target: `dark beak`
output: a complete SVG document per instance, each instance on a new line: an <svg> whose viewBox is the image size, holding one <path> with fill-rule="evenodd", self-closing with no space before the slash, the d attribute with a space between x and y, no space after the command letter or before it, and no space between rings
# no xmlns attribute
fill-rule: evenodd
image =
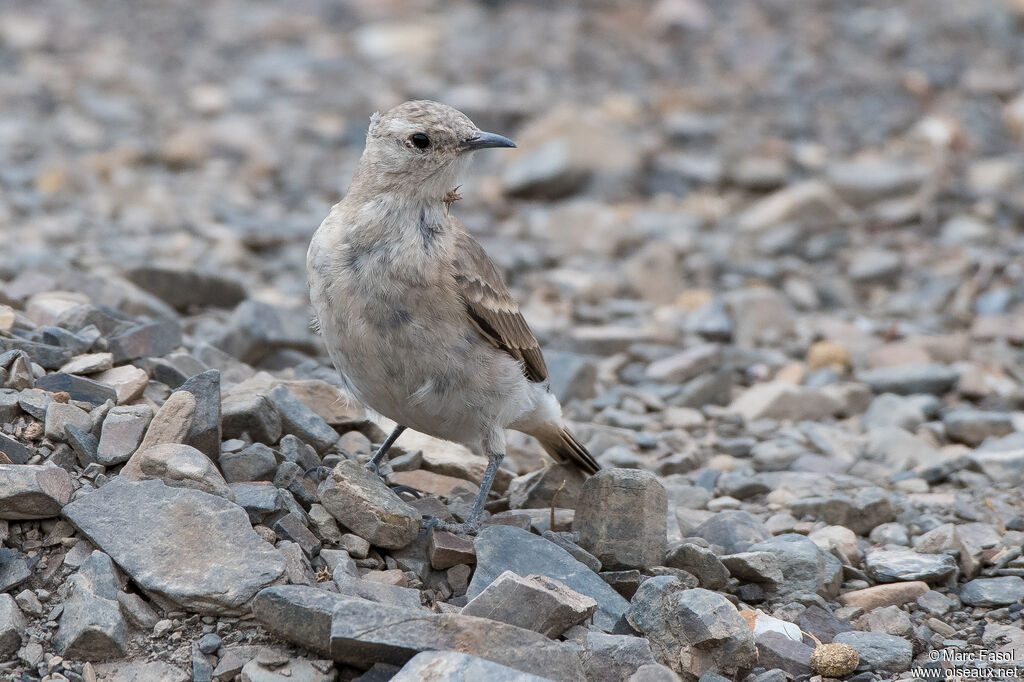
<svg viewBox="0 0 1024 682"><path fill-rule="evenodd" d="M464 150L470 151L488 148L515 148L516 144L506 137L497 134L480 131L477 131L475 136L464 143Z"/></svg>

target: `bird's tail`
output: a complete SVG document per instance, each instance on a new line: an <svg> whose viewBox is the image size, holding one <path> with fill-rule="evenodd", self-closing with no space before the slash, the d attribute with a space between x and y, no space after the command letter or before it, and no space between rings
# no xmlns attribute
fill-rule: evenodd
<svg viewBox="0 0 1024 682"><path fill-rule="evenodd" d="M559 462L571 462L588 474L594 474L602 468L582 443L580 443L567 427L562 427L556 431L549 431L542 436L538 436L538 440L547 453Z"/></svg>

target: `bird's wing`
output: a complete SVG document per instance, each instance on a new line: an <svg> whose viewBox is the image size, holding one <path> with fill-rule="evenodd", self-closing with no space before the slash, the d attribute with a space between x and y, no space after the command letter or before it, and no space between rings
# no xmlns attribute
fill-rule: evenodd
<svg viewBox="0 0 1024 682"><path fill-rule="evenodd" d="M496 267L476 240L466 232L460 231L456 245L456 254L453 260L455 281L466 308L467 316L483 338L521 362L525 376L532 382L540 382L548 379L548 371L538 343L503 281Z"/></svg>

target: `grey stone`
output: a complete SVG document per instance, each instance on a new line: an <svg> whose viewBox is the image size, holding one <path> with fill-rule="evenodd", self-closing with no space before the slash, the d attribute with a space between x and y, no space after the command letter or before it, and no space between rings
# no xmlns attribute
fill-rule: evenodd
<svg viewBox="0 0 1024 682"><path fill-rule="evenodd" d="M675 546L669 550L664 561L665 566L684 570L694 575L700 581L700 586L710 590L716 590L725 587L728 583L730 572L714 552L697 544L684 542Z"/></svg>
<svg viewBox="0 0 1024 682"><path fill-rule="evenodd" d="M872 632L879 632L899 636L913 636L914 626L908 614L895 605L890 605L874 609L864 616L862 623L866 630Z"/></svg>
<svg viewBox="0 0 1024 682"><path fill-rule="evenodd" d="M847 268L847 275L854 283L863 284L893 284L897 282L903 266L903 258L898 252L870 248L856 251Z"/></svg>
<svg viewBox="0 0 1024 682"><path fill-rule="evenodd" d="M115 365L146 357L157 357L165 355L181 345L182 339L181 325L174 319L165 319L152 322L144 323L112 336L108 340L109 350L113 353Z"/></svg>
<svg viewBox="0 0 1024 682"><path fill-rule="evenodd" d="M495 525L483 528L474 542L477 558L477 566L466 596L471 599L481 592L503 572L509 570L521 576L542 575L559 581L575 591L595 599L598 605L594 618L595 627L607 632L613 631L624 626L621 622L628 607L628 602L592 571L555 544L516 527Z"/></svg>
<svg viewBox="0 0 1024 682"><path fill-rule="evenodd" d="M77 457L79 464L85 467L92 463L96 463L97 452L99 446L99 442L97 438L92 432L83 430L72 425L66 425L65 430L66 440Z"/></svg>
<svg viewBox="0 0 1024 682"><path fill-rule="evenodd" d="M156 266L141 266L128 271L125 276L137 286L154 295L180 312L185 312L192 306L232 309L246 297L245 288L237 281L217 274L182 268L171 268Z"/></svg>
<svg viewBox="0 0 1024 682"><path fill-rule="evenodd" d="M681 352L655 361L648 365L645 371L645 377L653 381L676 384L685 382L716 369L722 363L722 348L717 344L702 344L687 349Z"/></svg>
<svg viewBox="0 0 1024 682"><path fill-rule="evenodd" d="M452 651L424 651L412 657L397 674L390 678L390 682L423 682L427 680L435 680L439 682L443 680L464 680L468 682L472 680L487 680L495 682L550 682L549 678L531 674L474 656Z"/></svg>
<svg viewBox="0 0 1024 682"><path fill-rule="evenodd" d="M234 495L234 501L246 511L252 523L257 524L262 522L266 517L279 511L283 508L284 503L281 491L276 487L268 483L262 484L236 483L229 486Z"/></svg>
<svg viewBox="0 0 1024 682"><path fill-rule="evenodd" d="M941 593L934 590L930 590L917 598L917 605L933 616L943 616L956 606L956 602Z"/></svg>
<svg viewBox="0 0 1024 682"><path fill-rule="evenodd" d="M1019 603L1024 599L1024 578L1017 576L1005 576L990 578L976 578L963 585L960 591L960 598L966 604L982 607L996 607Z"/></svg>
<svg viewBox="0 0 1024 682"><path fill-rule="evenodd" d="M12 423L18 419L22 412L19 402L19 394L12 390L0 389L0 424Z"/></svg>
<svg viewBox="0 0 1024 682"><path fill-rule="evenodd" d="M230 452L221 454L219 458L219 464L225 479L229 483L235 483L257 481L272 481L278 466L277 457L272 449L262 443L257 442L238 452Z"/></svg>
<svg viewBox="0 0 1024 682"><path fill-rule="evenodd" d="M235 438L247 434L256 441L270 445L276 443L281 436L282 426L280 416L273 404L264 396L257 393L246 392L242 393L229 393L221 402L222 434L224 438Z"/></svg>
<svg viewBox="0 0 1024 682"><path fill-rule="evenodd" d="M545 350L545 359L548 369L550 390L558 398L560 403L564 404L574 399L586 400L592 398L596 395L597 372L597 364L593 358L575 353L565 351Z"/></svg>
<svg viewBox="0 0 1024 682"><path fill-rule="evenodd" d="M110 466L127 461L138 449L153 417L153 412L146 404L135 406L118 406L111 409L104 420L95 459L99 463L105 466Z"/></svg>
<svg viewBox="0 0 1024 682"><path fill-rule="evenodd" d="M828 643L832 641L837 633L855 630L850 623L837 617L827 610L815 604L811 604L798 615L795 622L802 630L815 636L822 642Z"/></svg>
<svg viewBox="0 0 1024 682"><path fill-rule="evenodd" d="M46 437L52 440L64 441L66 437L66 426L72 425L84 431L90 431L92 425L89 413L74 405L67 403L51 402L46 409L45 426L44 430Z"/></svg>
<svg viewBox="0 0 1024 682"><path fill-rule="evenodd" d="M909 669L912 661L913 652L911 643L902 638L887 634L855 631L836 634L835 642L847 644L857 650L861 663L858 669L899 673Z"/></svg>
<svg viewBox="0 0 1024 682"><path fill-rule="evenodd" d="M67 471L58 467L46 465L26 465L0 464L0 519L27 520L51 518L59 515L63 506L70 500L72 492L71 478Z"/></svg>
<svg viewBox="0 0 1024 682"><path fill-rule="evenodd" d="M798 677L811 674L810 659L813 649L802 642L796 641L778 632L771 631L760 634L756 639L758 654L757 662L759 666L770 670L777 669L784 671L788 677Z"/></svg>
<svg viewBox="0 0 1024 682"><path fill-rule="evenodd" d="M355 461L343 460L336 466L331 475L320 484L318 491L320 502L337 521L374 545L391 549L399 549L411 543L419 532L420 515L418 511L403 501L376 475Z"/></svg>
<svg viewBox="0 0 1024 682"><path fill-rule="evenodd" d="M663 576L648 579L641 585L633 599L629 611L629 621L636 629L647 637L658 660L686 679L692 680L709 670L734 678L739 671L752 667L756 660L756 648L752 631L735 607L723 595L700 588L687 589L676 579Z"/></svg>
<svg viewBox="0 0 1024 682"><path fill-rule="evenodd" d="M19 391L19 405L23 410L37 420L44 420L49 405L55 401L52 394L41 389L31 388L27 388Z"/></svg>
<svg viewBox="0 0 1024 682"><path fill-rule="evenodd" d="M643 665L639 668L628 678L627 682L680 682L681 678L677 675L668 667L657 663L652 663ZM700 679L704 679L703 675Z"/></svg>
<svg viewBox="0 0 1024 682"><path fill-rule="evenodd" d="M542 468L512 479L508 486L509 505L511 509L551 507L553 499L560 508L576 508L586 477L578 468L569 464L554 463Z"/></svg>
<svg viewBox="0 0 1024 682"><path fill-rule="evenodd" d="M277 385L266 395L280 416L283 432L294 435L313 446L318 452L322 453L336 443L339 437L337 432L319 415L304 404L285 385Z"/></svg>
<svg viewBox="0 0 1024 682"><path fill-rule="evenodd" d="M782 600L804 593L818 594L825 597L835 597L838 592L837 568L830 559L838 563L834 557L825 553L811 540L805 536L794 534L783 534L750 546L748 551L752 553L759 552L769 553L775 557L784 578L781 582L770 584L769 591L772 598Z"/></svg>
<svg viewBox="0 0 1024 682"><path fill-rule="evenodd" d="M20 350L26 353L31 360L46 369L57 370L72 358L72 351L61 347L28 341L20 338L14 338L0 337L0 352L12 350Z"/></svg>
<svg viewBox="0 0 1024 682"><path fill-rule="evenodd" d="M554 579L535 575L521 577L507 570L467 603L460 613L499 621L538 632L552 638L557 638L569 628L590 619L596 608L596 600L576 592Z"/></svg>
<svg viewBox="0 0 1024 682"><path fill-rule="evenodd" d="M916 581L920 580L932 584L944 581L958 572L958 565L955 558L947 554L921 554L905 547L887 546L881 549L868 551L865 558L865 565L867 573L876 580L883 583Z"/></svg>
<svg viewBox="0 0 1024 682"><path fill-rule="evenodd" d="M27 463L34 454L34 449L24 444L5 434L0 433L0 453L6 455L8 459L15 464L21 465ZM65 427L65 434L69 433Z"/></svg>
<svg viewBox="0 0 1024 682"><path fill-rule="evenodd" d="M862 417L862 423L866 430L886 426L894 426L908 431L912 431L925 422L927 418L919 402L891 393L884 393L875 397Z"/></svg>
<svg viewBox="0 0 1024 682"><path fill-rule="evenodd" d="M94 670L98 678L104 680L115 680L119 682L190 682L193 677L180 668L162 661L145 662L135 661L116 661L118 662L103 663L95 666Z"/></svg>
<svg viewBox="0 0 1024 682"><path fill-rule="evenodd" d="M566 551L574 558L582 563L596 573L601 571L601 562L595 557L581 547L567 539L560 534L550 530L544 530L541 535L545 539L557 545Z"/></svg>
<svg viewBox="0 0 1024 682"><path fill-rule="evenodd" d="M219 456L221 437L221 376L219 370L211 369L190 377L178 390L191 393L195 397L196 406L185 442L215 461Z"/></svg>
<svg viewBox="0 0 1024 682"><path fill-rule="evenodd" d="M4 593L0 593L0 657L7 657L13 655L21 646L28 624L26 619L11 595Z"/></svg>
<svg viewBox="0 0 1024 682"><path fill-rule="evenodd" d="M70 598L65 601L59 627L54 637L54 648L63 656L79 660L103 660L123 657L127 650L128 628L122 617L117 597L119 590L114 566L109 556L95 550L70 579L72 590Z"/></svg>
<svg viewBox="0 0 1024 682"><path fill-rule="evenodd" d="M973 447L981 444L986 438L1005 436L1015 431L1010 413L968 409L961 409L949 412L943 416L943 422L947 435L951 440L964 443Z"/></svg>
<svg viewBox="0 0 1024 682"><path fill-rule="evenodd" d="M26 555L16 549L0 548L0 593L9 591L26 581L31 575Z"/></svg>
<svg viewBox="0 0 1024 682"><path fill-rule="evenodd" d="M422 608L419 590L410 588L362 579L349 573L350 567L340 561L332 570L334 582L340 594L392 606L414 610Z"/></svg>
<svg viewBox="0 0 1024 682"><path fill-rule="evenodd" d="M778 380L754 385L746 391L729 405L729 411L739 415L749 422L761 419L772 419L797 421L802 420L818 421L840 413L840 404L818 391Z"/></svg>
<svg viewBox="0 0 1024 682"><path fill-rule="evenodd" d="M292 585L279 585L263 589L254 598L252 604L252 614L271 633L323 655L330 654L331 620L334 609L344 597L312 586Z"/></svg>
<svg viewBox="0 0 1024 682"><path fill-rule="evenodd" d="M768 531L763 522L747 512L735 510L730 510L717 513L700 524L689 533L688 537L700 537L712 544L722 547L727 555L746 551L754 543L771 538L772 534Z"/></svg>
<svg viewBox="0 0 1024 682"><path fill-rule="evenodd" d="M265 665L258 657L248 662L241 668L240 675L241 682L335 682L337 673L333 664L330 660L312 660L304 658L290 658L284 657L284 665L279 665L275 660Z"/></svg>
<svg viewBox="0 0 1024 682"><path fill-rule="evenodd" d="M586 679L590 682L618 682L637 672L641 667L657 663L647 640L641 637L625 635L613 635L600 632L588 631L585 636L584 649L581 653Z"/></svg>
<svg viewBox="0 0 1024 682"><path fill-rule="evenodd" d="M133 456L121 472L121 476L131 480L159 479L169 486L195 489L234 501L234 494L212 461L205 455L189 445L174 443L168 443L140 450Z"/></svg>
<svg viewBox="0 0 1024 682"><path fill-rule="evenodd" d="M138 449L143 452L156 445L171 443L183 443L189 431L196 408L196 399L190 392L179 391L171 394L155 414Z"/></svg>
<svg viewBox="0 0 1024 682"><path fill-rule="evenodd" d="M254 532L243 509L225 499L195 490L169 487L160 481L129 482L115 478L98 490L64 507L63 514L95 544L108 554L145 590L182 607L202 613L239 613L259 590L279 579L284 570L284 558ZM166 556L174 556L174 562L166 562Z"/></svg>
<svg viewBox="0 0 1024 682"><path fill-rule="evenodd" d="M970 460L987 476L992 480L1012 486L1019 486L1024 484L1024 448L1016 450L1004 451L986 451L981 448L970 455Z"/></svg>
<svg viewBox="0 0 1024 682"><path fill-rule="evenodd" d="M827 175L829 183L844 200L856 206L863 206L895 195L910 194L917 191L930 174L929 170L923 165L898 160L882 159L868 159L833 163L828 166Z"/></svg>
<svg viewBox="0 0 1024 682"><path fill-rule="evenodd" d="M104 352L77 355L70 361L60 368L59 373L63 374L80 375L87 375L97 373L111 369L113 365L113 357L111 353Z"/></svg>
<svg viewBox="0 0 1024 682"><path fill-rule="evenodd" d="M279 537L296 543L307 557L312 557L319 553L322 544L305 525L299 517L292 513L286 513L274 523L273 528Z"/></svg>
<svg viewBox="0 0 1024 682"><path fill-rule="evenodd" d="M459 564L473 564L476 560L472 539L454 534L434 529L430 534L430 565L436 570L444 570Z"/></svg>
<svg viewBox="0 0 1024 682"><path fill-rule="evenodd" d="M456 650L537 675L546 675L554 679L582 679L582 668L575 648L568 644L553 641L537 633L495 621L456 614L433 614L417 610L402 609L343 596L333 615L331 633L331 655L337 661L363 668L377 662L402 664L423 650Z"/></svg>
<svg viewBox="0 0 1024 682"><path fill-rule="evenodd" d="M857 379L867 384L877 393L892 393L900 395L922 394L941 395L948 392L952 389L959 377L959 373L955 368L937 364L907 364L896 366L879 368L860 372Z"/></svg>
<svg viewBox="0 0 1024 682"><path fill-rule="evenodd" d="M204 653L199 648L197 643L193 642L191 646L191 656L192 682L212 682L213 676L213 667L210 661Z"/></svg>
<svg viewBox="0 0 1024 682"><path fill-rule="evenodd" d="M200 651L205 654L213 654L220 648L222 641L221 637L213 633L207 633L198 640L197 644Z"/></svg>
<svg viewBox="0 0 1024 682"><path fill-rule="evenodd" d="M575 193L589 180L588 170L574 163L571 149L567 140L552 140L540 146L508 167L502 178L502 182L506 195L518 198L543 199L551 200L562 198Z"/></svg>
<svg viewBox="0 0 1024 682"><path fill-rule="evenodd" d="M580 545L598 559L606 569L648 568L663 563L667 541L667 494L664 487L651 472L631 469L606 469L598 472L585 481L577 504L573 527L580 535Z"/></svg>
<svg viewBox="0 0 1024 682"><path fill-rule="evenodd" d="M136 626L146 632L151 632L160 619L155 610L140 595L123 591L118 593L117 598L123 614ZM83 541L83 545L88 543Z"/></svg>
<svg viewBox="0 0 1024 682"><path fill-rule="evenodd" d="M784 578L779 557L768 551L748 551L720 557L722 562L730 574L740 580L762 584L766 584L771 588L782 583Z"/></svg>
<svg viewBox="0 0 1024 682"><path fill-rule="evenodd" d="M857 491L852 497L845 494L836 494L825 497L811 497L793 500L789 505L790 511L797 518L808 516L832 525L845 526L859 535L867 535L874 527L894 520L896 513L887 492L877 487L868 487Z"/></svg>

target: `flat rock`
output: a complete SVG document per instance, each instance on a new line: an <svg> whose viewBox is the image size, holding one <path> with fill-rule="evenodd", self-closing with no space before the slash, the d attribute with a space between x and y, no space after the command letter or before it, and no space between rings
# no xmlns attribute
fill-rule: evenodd
<svg viewBox="0 0 1024 682"><path fill-rule="evenodd" d="M280 578L284 571L284 558L253 531L246 513L231 501L196 490L170 487L157 480L132 482L115 478L98 490L64 507L63 514L97 546L104 551L144 589L184 608L203 613L240 613L257 592Z"/></svg>
<svg viewBox="0 0 1024 682"><path fill-rule="evenodd" d="M1006 436L1014 431L1013 421L1010 413L970 409L959 409L946 413L943 417L943 421L948 437L954 441L964 443L972 447L980 445L986 438Z"/></svg>
<svg viewBox="0 0 1024 682"><path fill-rule="evenodd" d="M923 363L925 364L910 364L866 370L859 373L858 379L867 384L877 393L892 393L900 395L922 394L941 395L951 390L960 376L956 369L944 365Z"/></svg>
<svg viewBox="0 0 1024 682"><path fill-rule="evenodd" d="M752 544L769 539L772 535L761 521L748 512L735 510L730 510L717 513L701 523L687 534L690 537L700 537L715 545L722 547L727 555L746 551Z"/></svg>
<svg viewBox="0 0 1024 682"><path fill-rule="evenodd" d="M649 643L645 638L627 635L614 635L601 632L588 631L581 657L588 682L620 682L636 672L642 667L657 663Z"/></svg>
<svg viewBox="0 0 1024 682"><path fill-rule="evenodd" d="M758 654L758 665L770 670L777 669L785 671L789 676L796 677L811 674L810 659L813 649L802 642L796 641L778 632L770 631L758 635L756 639Z"/></svg>
<svg viewBox="0 0 1024 682"><path fill-rule="evenodd" d="M26 581L31 575L26 555L16 549L0 548L0 593L9 591Z"/></svg>
<svg viewBox="0 0 1024 682"><path fill-rule="evenodd" d="M139 450L146 450L156 445L168 443L183 443L189 431L196 408L196 400L194 395L185 391L178 391L170 395L154 416L143 440L139 446Z"/></svg>
<svg viewBox="0 0 1024 682"><path fill-rule="evenodd" d="M113 357L112 353L106 352L100 352L75 356L67 363L59 369L60 373L79 375L85 375L94 374L112 369L113 365Z"/></svg>
<svg viewBox="0 0 1024 682"><path fill-rule="evenodd" d="M775 381L755 385L747 390L728 407L729 411L741 415L748 421L754 421L759 419L802 420L818 421L839 413L841 408L839 404L819 391L805 388L783 381Z"/></svg>
<svg viewBox="0 0 1024 682"><path fill-rule="evenodd" d="M320 484L318 491L320 502L340 523L374 545L394 549L405 547L415 539L419 531L420 515L418 511L399 498L379 477L355 461L345 459L336 466L331 475Z"/></svg>
<svg viewBox="0 0 1024 682"><path fill-rule="evenodd" d="M11 595L6 593L0 593L0 656L5 657L13 655L22 645L23 638L28 625L26 618Z"/></svg>
<svg viewBox="0 0 1024 682"><path fill-rule="evenodd" d="M538 632L554 639L571 627L590 619L596 608L596 601L572 590L556 580L543 576L519 576L507 570L465 605L460 613L499 621Z"/></svg>
<svg viewBox="0 0 1024 682"><path fill-rule="evenodd" d="M716 590L725 587L728 583L730 572L714 552L706 548L691 542L683 542L669 549L663 565L684 570L698 578L701 587L712 590Z"/></svg>
<svg viewBox="0 0 1024 682"><path fill-rule="evenodd" d="M607 632L620 631L624 624L622 620L628 608L628 602L596 574L560 547L529 532L512 526L496 525L483 528L474 542L478 563L467 592L468 599L476 597L501 574L508 570L520 576L540 575L557 580L576 592L593 598L598 604L593 620L596 627Z"/></svg>
<svg viewBox="0 0 1024 682"><path fill-rule="evenodd" d="M955 575L958 569L958 564L955 558L947 554L923 554L900 546L886 546L885 548L867 552L865 559L866 572L879 582L894 582L923 581L927 583L937 583Z"/></svg>
<svg viewBox="0 0 1024 682"><path fill-rule="evenodd" d="M992 578L977 578L964 584L960 591L960 598L966 604L983 607L994 607L1010 605L1024 600L1024 579L1018 576L1005 576Z"/></svg>
<svg viewBox="0 0 1024 682"><path fill-rule="evenodd" d="M92 376L97 382L114 387L117 405L130 403L142 396L149 379L148 375L143 369L130 365L121 365Z"/></svg>
<svg viewBox="0 0 1024 682"><path fill-rule="evenodd" d="M632 469L604 469L585 480L577 505L573 528L580 535L580 545L596 557L605 569L641 569L662 564L666 553L667 495L665 488L651 472Z"/></svg>
<svg viewBox="0 0 1024 682"><path fill-rule="evenodd" d="M45 413L44 432L47 438L53 440L64 441L67 437L66 430L69 425L73 426L83 431L90 431L92 425L89 413L74 405L66 403L52 402L47 405Z"/></svg>
<svg viewBox="0 0 1024 682"><path fill-rule="evenodd" d="M96 665L94 669L98 679L104 682L191 682L192 676L184 670L167 662L159 661L146 662L134 661L118 661Z"/></svg>
<svg viewBox="0 0 1024 682"><path fill-rule="evenodd" d="M775 557L784 579L777 583L769 583L772 598L783 599L793 597L801 593L819 594L825 597L833 597L837 594L841 580L841 566L836 558L824 552L810 539L798 534L783 534L750 546L748 552L753 553L759 552L769 554Z"/></svg>
<svg viewBox="0 0 1024 682"><path fill-rule="evenodd" d="M226 480L230 483L236 483L256 481L273 481L278 467L278 460L274 451L267 445L257 442L237 452L228 452L220 455L218 462Z"/></svg>
<svg viewBox="0 0 1024 682"><path fill-rule="evenodd" d="M285 385L277 385L266 396L276 409L280 417L282 426L282 432L295 435L304 442L313 446L318 452L323 453L338 440L338 433L319 415L303 403Z"/></svg>
<svg viewBox="0 0 1024 682"><path fill-rule="evenodd" d="M866 611L890 605L902 605L913 601L930 591L928 584L922 581L908 581L874 586L858 590L849 591L839 596L839 602L845 606L858 607L862 608Z"/></svg>
<svg viewBox="0 0 1024 682"><path fill-rule="evenodd" d="M64 469L48 465L26 465L0 464L0 519L27 520L51 518L59 515L63 506L70 500L72 489L70 475Z"/></svg>
<svg viewBox="0 0 1024 682"><path fill-rule="evenodd" d="M495 682L550 682L550 678L538 676L467 654L450 651L424 651L413 656L396 675L390 678L391 682L440 682L460 680L489 680Z"/></svg>
<svg viewBox="0 0 1024 682"><path fill-rule="evenodd" d="M343 597L333 613L331 634L331 655L336 661L363 668L378 662L404 664L416 654L426 650L454 650L537 675L546 675L559 680L582 680L582 668L575 648L569 644L553 641L538 633L491 620L455 614L434 614L382 605L358 599Z"/></svg>
<svg viewBox="0 0 1024 682"><path fill-rule="evenodd" d="M281 418L275 407L265 396L252 392L238 392L225 395L221 403L222 435L226 438L236 438L246 434L256 441L270 445L276 443L281 436L282 428Z"/></svg>
<svg viewBox="0 0 1024 682"><path fill-rule="evenodd" d="M335 607L345 598L341 595L310 586L294 585L278 585L261 590L253 599L252 612L255 618L274 634L299 645L325 655L330 654L331 620Z"/></svg>
<svg viewBox="0 0 1024 682"><path fill-rule="evenodd" d="M110 466L127 461L139 448L153 417L152 409L147 405L133 405L131 406L116 406L109 411L103 422L96 454L96 461L105 466Z"/></svg>
<svg viewBox="0 0 1024 682"><path fill-rule="evenodd" d="M860 669L898 673L908 670L912 662L913 650L910 642L902 638L888 634L856 631L850 631L837 634L834 642L847 644L856 649L860 658Z"/></svg>
<svg viewBox="0 0 1024 682"><path fill-rule="evenodd" d="M333 581L339 593L346 596L355 597L382 604L416 610L422 608L419 590L363 579L348 573L349 567L340 562L333 569Z"/></svg>
<svg viewBox="0 0 1024 682"><path fill-rule="evenodd" d="M48 391L52 393L67 392L71 399L90 403L94 405L101 405L108 400L116 401L117 395L113 387L88 378L71 374L55 373L46 375L36 380L36 388Z"/></svg>

